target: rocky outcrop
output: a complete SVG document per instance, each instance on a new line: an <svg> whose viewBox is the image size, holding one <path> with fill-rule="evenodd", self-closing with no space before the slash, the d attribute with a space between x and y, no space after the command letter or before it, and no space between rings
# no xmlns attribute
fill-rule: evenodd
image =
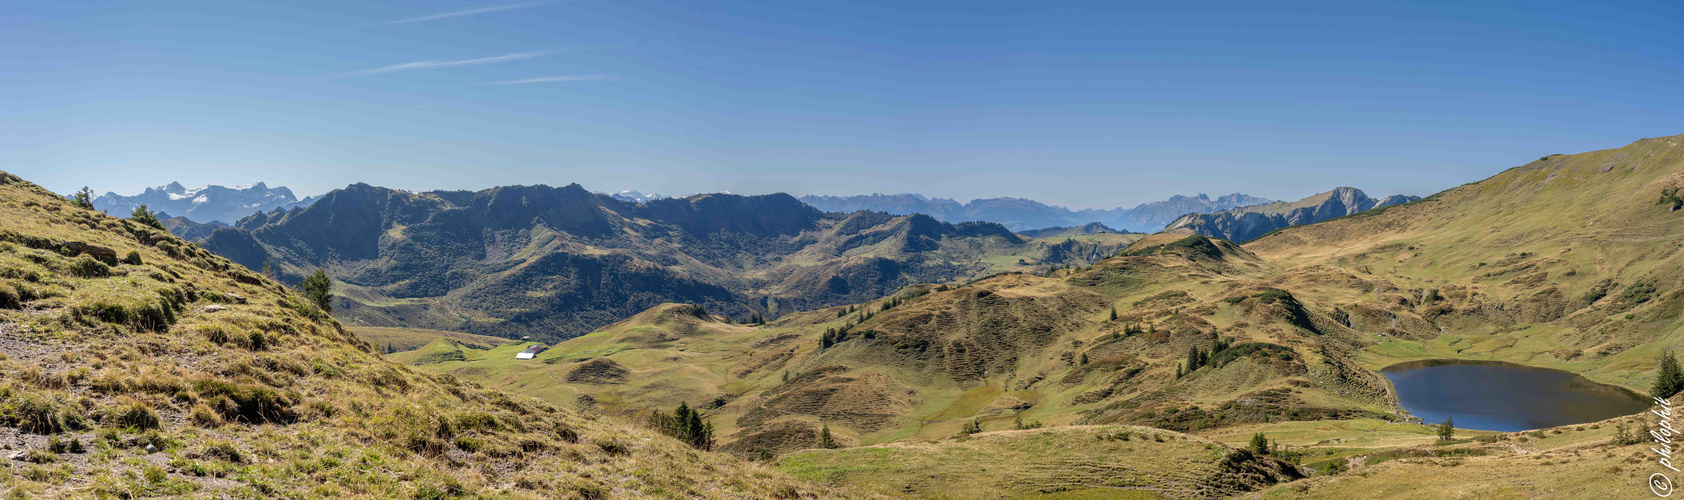
<svg viewBox="0 0 1684 500"><path fill-rule="evenodd" d="M1371 198L1357 188L1340 187L1294 202L1277 202L1225 210L1221 212L1184 215L1168 225L1165 230L1185 229L1194 233L1242 243L1285 227L1316 223L1377 208L1411 202L1421 198L1414 196L1394 195L1379 199Z"/></svg>

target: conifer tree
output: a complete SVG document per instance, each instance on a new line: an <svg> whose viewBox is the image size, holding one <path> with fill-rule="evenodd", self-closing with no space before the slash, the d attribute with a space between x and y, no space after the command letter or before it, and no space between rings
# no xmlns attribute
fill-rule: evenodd
<svg viewBox="0 0 1684 500"><path fill-rule="evenodd" d="M1250 449L1255 453L1261 455L1269 455L1269 441L1263 433L1257 433L1251 438L1250 445Z"/></svg>
<svg viewBox="0 0 1684 500"><path fill-rule="evenodd" d="M1117 308L1113 307L1110 309L1109 320L1114 321L1118 319Z"/></svg>
<svg viewBox="0 0 1684 500"><path fill-rule="evenodd" d="M156 216L156 214L148 209L146 205L140 205L131 212L131 220L141 224L162 230L165 229L161 222Z"/></svg>
<svg viewBox="0 0 1684 500"><path fill-rule="evenodd" d="M1651 390L1653 396L1660 398L1669 398L1684 390L1684 370L1681 369L1674 352L1669 349L1662 352L1658 364L1658 374Z"/></svg>
<svg viewBox="0 0 1684 500"><path fill-rule="evenodd" d="M822 429L820 435L820 447L827 449L831 449L840 448L839 444L835 441L830 429L825 425Z"/></svg>
<svg viewBox="0 0 1684 500"><path fill-rule="evenodd" d="M73 204L78 207L91 210L94 209L92 202L94 195L92 190L85 185L81 190L75 193L72 197Z"/></svg>
<svg viewBox="0 0 1684 500"><path fill-rule="evenodd" d="M332 280L322 268L318 268L313 272L306 276L301 285L304 295L314 303L322 312L327 313L331 312L332 290Z"/></svg>
<svg viewBox="0 0 1684 500"><path fill-rule="evenodd" d="M1437 434L1440 440L1447 441L1453 439L1454 427L1453 417L1447 416L1445 420L1437 426Z"/></svg>
<svg viewBox="0 0 1684 500"><path fill-rule="evenodd" d="M681 402L680 406L669 415L664 413L660 409L653 410L648 423L650 427L662 433L689 444L693 447L706 451L711 451L715 444L713 424L704 421L699 412L688 407L686 403Z"/></svg>

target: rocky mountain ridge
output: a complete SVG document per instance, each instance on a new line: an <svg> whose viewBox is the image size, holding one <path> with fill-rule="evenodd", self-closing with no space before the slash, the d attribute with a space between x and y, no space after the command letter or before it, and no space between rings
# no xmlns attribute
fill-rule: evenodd
<svg viewBox="0 0 1684 500"><path fill-rule="evenodd" d="M1190 213L1215 211L1270 202L1272 200L1237 193L1212 198L1204 194L1193 196L1176 195L1166 200L1142 204L1129 208L1071 210L1022 198L1002 198L976 199L963 203L951 199L931 198L916 194L880 194L849 196L802 196L801 201L825 211L844 212L868 210L897 214L923 213L947 222L984 221L999 223L1015 231L1054 227L1080 226L1094 222L1131 232L1156 232L1181 215Z"/></svg>
<svg viewBox="0 0 1684 500"><path fill-rule="evenodd" d="M825 213L784 194L752 196L708 194L633 203L590 192L579 186L507 186L478 191L411 192L358 184L327 193L309 207L255 214L199 240L206 248L255 270L268 262L284 281L297 281L306 272L322 266L349 289L338 307L340 319L365 326L420 327L493 335L560 339L587 332L663 302L689 302L733 318L767 317L878 297L913 283L961 281L992 272L1037 269L1045 261L1080 263L1112 254L1127 241L1056 245L1023 239L997 224L980 222L949 224L924 215L896 216L877 212Z"/></svg>
<svg viewBox="0 0 1684 500"><path fill-rule="evenodd" d="M188 188L178 182L172 182L167 185L149 188L137 195L125 196L110 191L91 200L95 208L119 217L126 217L138 206L145 205L154 212L165 212L183 217L193 222L202 223L220 222L228 224L255 213L307 206L315 201L315 197L297 199L290 189L284 186L271 188L261 181L250 185L229 187L214 185L198 188Z"/></svg>
<svg viewBox="0 0 1684 500"><path fill-rule="evenodd" d="M1184 230L1203 235L1243 243L1285 227L1317 223L1378 208L1392 206L1419 200L1418 196L1393 195L1377 199L1368 196L1360 190L1352 187L1339 187L1327 192L1321 193L1293 202L1274 202L1235 208L1212 213L1198 213L1183 215L1169 224L1164 230Z"/></svg>

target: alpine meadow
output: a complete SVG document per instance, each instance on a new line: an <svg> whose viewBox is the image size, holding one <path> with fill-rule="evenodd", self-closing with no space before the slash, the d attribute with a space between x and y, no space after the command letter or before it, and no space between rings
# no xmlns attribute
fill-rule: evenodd
<svg viewBox="0 0 1684 500"><path fill-rule="evenodd" d="M1 13L0 186L0 498L817 499L1048 500L1669 498L1683 476L1677 443L1684 392L1684 104L1679 5L1649 2L1130 5L1106 2L523 2L22 3Z"/></svg>

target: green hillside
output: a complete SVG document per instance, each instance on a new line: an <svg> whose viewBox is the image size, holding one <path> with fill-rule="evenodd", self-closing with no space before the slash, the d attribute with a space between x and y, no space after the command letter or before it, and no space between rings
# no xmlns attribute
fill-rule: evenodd
<svg viewBox="0 0 1684 500"><path fill-rule="evenodd" d="M848 496L729 456L698 451L669 438L571 407L518 396L382 360L369 346L289 289L158 229L73 206L60 196L0 171L0 435L9 456L0 484L8 498L214 497L219 498L600 498L612 497L777 498Z"/></svg>
<svg viewBox="0 0 1684 500"><path fill-rule="evenodd" d="M1659 201L1664 190L1684 185L1684 135L1641 140L1618 149L1546 157L1483 181L1451 189L1416 202L1309 226L1290 228L1248 244L1246 248L1268 259L1281 276L1321 271L1374 284L1371 294L1323 294L1316 299L1374 324L1418 317L1426 328L1418 335L1380 339L1362 354L1371 368L1401 360L1435 357L1506 360L1579 372L1598 380L1641 388L1649 387L1656 354L1684 342L1684 286L1684 214Z"/></svg>
<svg viewBox="0 0 1684 500"><path fill-rule="evenodd" d="M932 442L906 442L845 449L801 451L781 458L777 465L801 477L920 498L974 499L1190 499L1228 496L1303 477L1300 469L1278 460L1241 452L1219 443L1181 433L1131 426L1082 426L979 433L965 438Z"/></svg>
<svg viewBox="0 0 1684 500"><path fill-rule="evenodd" d="M1316 349L1325 337L1355 335L1335 325L1317 325L1296 302L1278 299L1262 281L1263 262L1230 243L1193 237L1142 248L1084 269L1062 270L1049 277L1009 273L957 287L920 285L870 303L792 314L764 327L733 324L708 315L695 306L664 305L585 336L559 343L531 361L514 361L519 343L483 351L443 342L393 357L422 367L557 402L586 401L609 412L632 415L685 402L706 409L730 450L748 456L812 447L822 426L828 426L846 444L869 444L950 437L975 418L984 430L1009 428L1020 418L1056 425L1125 422L1187 430L1236 422L1390 415L1383 382L1375 375L1343 371L1354 363L1345 355ZM1233 347L1214 354L1211 365L1177 380L1174 375L1190 348L1208 352L1220 342ZM1234 401L1268 400L1265 407L1235 409Z"/></svg>
<svg viewBox="0 0 1684 500"><path fill-rule="evenodd" d="M967 464L961 434L968 426L1012 436L1021 421L1053 426L1125 424L1188 432L1237 446L1258 430L1278 437L1311 469L1342 462L1352 473L1301 480L1255 493L1270 498L1344 498L1367 490L1428 499L1455 490L1524 497L1620 490L1612 484L1635 472L1616 464L1635 450L1611 444L1612 422L1512 434L1459 431L1460 440L1440 444L1398 409L1391 386L1374 370L1399 361L1428 358L1495 359L1559 368L1640 391L1652 380L1655 354L1678 343L1684 233L1663 193L1684 184L1683 137L1642 140L1621 149L1547 158L1420 201L1280 231L1243 246L1184 233L1150 235L1093 264L1039 274L1003 274L956 286L917 285L869 302L786 315L767 325L730 324L694 306L664 305L552 348L530 363L512 360L519 345L487 350L441 345L423 368L565 403L632 415L685 402L698 407L719 430L725 449L744 457L781 455L784 468L824 481L937 498L1029 470L978 467L966 473L899 472L881 463ZM1541 477L1595 470L1620 473L1580 484ZM1012 490L998 495L1091 495L1086 479L1071 491ZM1406 494L1445 467L1445 488ZM817 451L825 428L846 451ZM1055 466L1028 456L1024 468ZM1505 469L1540 466L1507 476Z"/></svg>
<svg viewBox="0 0 1684 500"><path fill-rule="evenodd" d="M388 349L395 352L414 350L442 338L454 340L476 348L485 348L511 342L511 339L447 331L411 328L352 326L346 328L360 338L380 349Z"/></svg>

